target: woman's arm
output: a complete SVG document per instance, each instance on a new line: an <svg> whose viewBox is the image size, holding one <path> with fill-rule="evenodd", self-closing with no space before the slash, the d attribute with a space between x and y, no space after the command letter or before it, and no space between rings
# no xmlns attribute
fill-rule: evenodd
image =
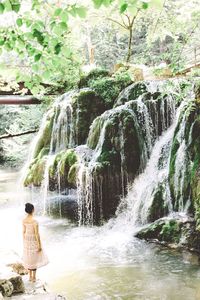
<svg viewBox="0 0 200 300"><path fill-rule="evenodd" d="M38 251L41 251L41 243L40 239L39 228L38 223L35 222L34 227L35 234L38 245Z"/></svg>

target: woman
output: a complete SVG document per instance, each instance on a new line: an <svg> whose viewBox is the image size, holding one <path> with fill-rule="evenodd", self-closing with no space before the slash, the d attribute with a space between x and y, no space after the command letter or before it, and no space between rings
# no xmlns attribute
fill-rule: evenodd
<svg viewBox="0 0 200 300"><path fill-rule="evenodd" d="M41 244L39 232L38 225L37 221L33 218L34 208L33 204L29 203L25 203L25 211L27 215L23 221L23 240L24 244L23 255L23 260L24 266L29 272L29 281L34 282L36 281L36 272L37 268L44 266L48 263L48 259L44 253L42 249Z"/></svg>

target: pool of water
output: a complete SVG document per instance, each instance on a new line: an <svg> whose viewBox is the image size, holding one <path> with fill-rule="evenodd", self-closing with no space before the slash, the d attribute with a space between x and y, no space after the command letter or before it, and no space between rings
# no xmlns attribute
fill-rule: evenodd
<svg viewBox="0 0 200 300"><path fill-rule="evenodd" d="M40 224L40 231L43 245L50 259L49 265L38 270L38 277L47 282L52 290L64 295L70 300L105 300L109 299L142 300L181 300L200 299L200 270L198 257L185 251L179 252L161 247L133 238L134 229L121 222L111 221L101 227L78 227L66 219L56 219L40 215L36 217ZM34 200L35 195L29 191L25 192L19 188L18 181L20 174L12 171L0 170L0 235L1 239L0 248L0 266L15 259L21 260L22 246L22 230L21 221L24 216L23 203L28 200ZM39 196L37 201L42 201Z"/></svg>

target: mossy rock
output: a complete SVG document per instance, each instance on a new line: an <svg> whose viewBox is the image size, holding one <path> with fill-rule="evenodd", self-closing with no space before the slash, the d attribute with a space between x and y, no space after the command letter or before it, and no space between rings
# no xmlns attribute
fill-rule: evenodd
<svg viewBox="0 0 200 300"><path fill-rule="evenodd" d="M76 183L78 168L78 163L74 163L70 168L68 174L67 180L71 187L72 186L74 188L76 187Z"/></svg>
<svg viewBox="0 0 200 300"><path fill-rule="evenodd" d="M130 85L124 90L122 91L116 99L114 106L115 107L122 105L131 100L135 100L136 99L143 94L148 92L146 84L143 82L138 82Z"/></svg>
<svg viewBox="0 0 200 300"><path fill-rule="evenodd" d="M167 207L165 196L165 192L166 186L165 188L165 183L160 183L157 187L152 196L153 198L152 203L148 211L148 222L154 222L154 221L163 217L167 215L169 212L168 205Z"/></svg>
<svg viewBox="0 0 200 300"><path fill-rule="evenodd" d="M64 150L60 152L56 155L53 163L51 167L50 165L49 171L50 185L50 190L56 190L58 187L58 181L61 181L60 182L60 188L61 190L65 190L67 188L75 187L76 185L76 180L75 176L76 176L75 170L73 167L77 162L77 156L74 149L67 149L69 150ZM58 176L61 178L58 180Z"/></svg>
<svg viewBox="0 0 200 300"><path fill-rule="evenodd" d="M75 134L75 139L76 145L78 145L85 144L89 131L90 126L94 119L101 114L106 110L106 106L104 102L93 90L89 89L84 89L86 90L82 90L74 96L72 100L73 114L73 126Z"/></svg>
<svg viewBox="0 0 200 300"><path fill-rule="evenodd" d="M78 87L81 88L86 87L90 87L90 84L89 84L91 80L98 80L99 78L108 77L110 75L108 71L104 69L96 68L98 69L91 70L87 75L83 75L80 80L78 84Z"/></svg>
<svg viewBox="0 0 200 300"><path fill-rule="evenodd" d="M191 103L190 101L185 109L181 114L174 134L171 151L170 160L169 179L170 185L170 189L172 197L174 208L177 212L179 209L179 197L182 196L185 204L192 194L196 194L192 190L194 185L192 184L194 175L198 167L200 161L200 157L199 153L200 149L200 138L199 133L200 127L199 108ZM184 130L181 134L183 135L182 139L184 139L185 145L186 157L185 162L185 169L184 178L179 178L179 182L181 180L183 184L183 191L175 191L175 180L177 183L177 176L182 176L182 174L176 175L176 161L179 149L183 141L184 140L180 141L179 133L182 129L182 119L185 123ZM193 213L194 211L194 204L195 200L193 196L191 197L192 202L190 208L190 212Z"/></svg>
<svg viewBox="0 0 200 300"><path fill-rule="evenodd" d="M117 98L120 92L129 85L131 84L131 79L126 78L128 77L123 78L109 77L103 77L105 78L101 78L98 80L91 81L90 86L96 93L98 95L103 99L108 109L112 108L114 104L114 102Z"/></svg>
<svg viewBox="0 0 200 300"><path fill-rule="evenodd" d="M94 214L98 223L101 210L105 220L109 219L115 212L120 200L120 196L127 193L127 189L128 183L133 181L138 172L140 164L140 146L138 138L134 115L131 113L131 109L125 107L119 110L118 108L107 111L99 117L95 119L91 127L87 142L87 146L92 149L95 149L96 154L95 161L91 170L93 186L92 189L94 194L93 198L95 210ZM102 195L102 207L100 207L99 195Z"/></svg>
<svg viewBox="0 0 200 300"><path fill-rule="evenodd" d="M46 119L46 123L41 135L40 135L34 150L34 153L33 158L39 157L38 156L39 154L41 158L43 154L44 155L45 155L45 151L47 151L42 149L49 149L50 147L51 138L53 123L54 117L54 113L52 109L51 109L48 114L48 115Z"/></svg>
<svg viewBox="0 0 200 300"><path fill-rule="evenodd" d="M147 240L157 240L161 242L174 243L179 243L182 235L182 224L179 220L173 219L167 219L163 218L156 221L155 222L148 225L143 228L138 232L137 231L136 237Z"/></svg>
<svg viewBox="0 0 200 300"><path fill-rule="evenodd" d="M45 156L44 156L40 159L38 159L34 160L34 161L29 168L28 173L24 182L24 186L28 186L32 184L35 186L40 186L44 177L45 164L46 164L47 157Z"/></svg>
<svg viewBox="0 0 200 300"><path fill-rule="evenodd" d="M198 81L197 83L196 81L194 88L195 96L195 100L198 106L199 104L200 106L200 81Z"/></svg>

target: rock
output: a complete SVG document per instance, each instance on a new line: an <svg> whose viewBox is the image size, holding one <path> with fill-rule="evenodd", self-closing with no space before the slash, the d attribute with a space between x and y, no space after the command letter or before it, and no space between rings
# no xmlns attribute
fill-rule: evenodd
<svg viewBox="0 0 200 300"><path fill-rule="evenodd" d="M4 298L1 292L0 293L0 300L4 300Z"/></svg>
<svg viewBox="0 0 200 300"><path fill-rule="evenodd" d="M82 76L78 84L79 89L80 88L89 87L90 85L90 81L95 80L95 81L101 78L108 77L110 75L108 71L103 69L97 69L99 68L91 70L88 74Z"/></svg>
<svg viewBox="0 0 200 300"><path fill-rule="evenodd" d="M184 248L188 250L196 252L200 254L200 232L196 228L196 224L193 218L185 216L185 219L182 215L178 215L173 218L167 217L159 219L152 223L145 226L137 232L135 236L141 239L145 239L145 240L154 242L158 242L167 246L170 248Z"/></svg>
<svg viewBox="0 0 200 300"><path fill-rule="evenodd" d="M0 292L1 292L3 296L8 297L10 297L13 293L14 289L13 285L9 280L1 279L0 282Z"/></svg>
<svg viewBox="0 0 200 300"><path fill-rule="evenodd" d="M21 263L11 263L13 264L8 264L7 266L12 268L12 271L20 275L24 275L28 274L28 272Z"/></svg>
<svg viewBox="0 0 200 300"><path fill-rule="evenodd" d="M74 149L67 149L69 150L64 150L60 152L56 155L54 160L51 165L49 169L49 189L53 191L54 190L58 189L61 191L65 190L66 187L71 188L75 188L76 186L76 167L77 157L76 153Z"/></svg>
<svg viewBox="0 0 200 300"><path fill-rule="evenodd" d="M23 293L25 290L24 284L21 276L14 276L12 277L8 280L12 283L13 287L13 294L18 293Z"/></svg>
<svg viewBox="0 0 200 300"><path fill-rule="evenodd" d="M24 291L24 284L21 276L12 272L11 273L10 267L5 267L1 269L0 278L0 291L2 292L3 296L11 296L12 294L19 293L23 293ZM16 265L15 263L14 265Z"/></svg>
<svg viewBox="0 0 200 300"><path fill-rule="evenodd" d="M200 102L200 81L196 82L194 87L195 97L196 102L199 106Z"/></svg>
<svg viewBox="0 0 200 300"><path fill-rule="evenodd" d="M50 213L51 215L55 216L59 216L66 217L74 221L76 221L78 218L78 209L77 198L76 194L71 194L66 195L61 195L49 198L47 202L47 209Z"/></svg>
<svg viewBox="0 0 200 300"><path fill-rule="evenodd" d="M27 278L24 279L25 288L25 292L21 295L14 295L12 296L12 300L66 300L66 298L60 295L53 293L49 290L47 285L39 280L36 281L36 283L30 283Z"/></svg>

